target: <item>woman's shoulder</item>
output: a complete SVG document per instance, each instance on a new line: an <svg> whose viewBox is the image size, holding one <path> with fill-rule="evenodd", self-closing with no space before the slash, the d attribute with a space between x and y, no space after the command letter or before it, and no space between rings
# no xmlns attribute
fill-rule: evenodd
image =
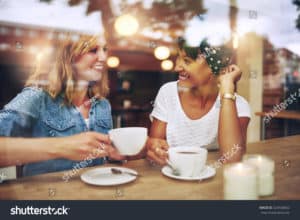
<svg viewBox="0 0 300 220"><path fill-rule="evenodd" d="M167 95L169 94L173 94L177 87L177 81L171 81L173 82L168 82L162 85L160 88L158 93L161 94Z"/></svg>
<svg viewBox="0 0 300 220"><path fill-rule="evenodd" d="M5 110L8 110L27 114L36 117L40 114L39 113L41 109L42 101L47 95L42 89L34 87L25 87L22 91L7 104L4 107Z"/></svg>
<svg viewBox="0 0 300 220"><path fill-rule="evenodd" d="M38 102L46 96L46 94L42 89L34 87L25 87L21 92L8 103L5 107L8 108L24 108L25 106L38 105Z"/></svg>
<svg viewBox="0 0 300 220"><path fill-rule="evenodd" d="M172 82L168 82L164 84L160 87L160 90L167 90L171 89L176 88L177 84L177 81L170 81Z"/></svg>
<svg viewBox="0 0 300 220"><path fill-rule="evenodd" d="M97 103L101 103L106 105L110 105L110 103L108 99L104 97L103 98L99 98L95 100Z"/></svg>
<svg viewBox="0 0 300 220"><path fill-rule="evenodd" d="M245 104L249 105L248 101L242 96L238 94L236 94L236 99L237 103Z"/></svg>
<svg viewBox="0 0 300 220"><path fill-rule="evenodd" d="M98 107L111 109L111 106L109 100L106 98L100 98L95 100L96 104L95 106Z"/></svg>
<svg viewBox="0 0 300 220"><path fill-rule="evenodd" d="M236 104L239 117L251 117L251 110L250 106L248 102L243 96L236 94Z"/></svg>
<svg viewBox="0 0 300 220"><path fill-rule="evenodd" d="M31 97L38 98L45 97L47 94L48 93L41 88L37 87L30 86L28 87L24 87L21 92L20 94L19 92L19 94Z"/></svg>

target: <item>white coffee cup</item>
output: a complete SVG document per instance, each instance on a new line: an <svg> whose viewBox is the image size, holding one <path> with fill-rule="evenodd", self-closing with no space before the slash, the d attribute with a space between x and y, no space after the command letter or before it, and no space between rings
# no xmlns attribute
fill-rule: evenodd
<svg viewBox="0 0 300 220"><path fill-rule="evenodd" d="M125 127L123 128L119 128L113 129L108 132L111 140L113 144L117 149L121 155L135 155L139 153L141 151L145 144L147 140L147 128L141 127Z"/></svg>
<svg viewBox="0 0 300 220"><path fill-rule="evenodd" d="M168 149L169 155L169 162L171 163L172 167L178 171L180 176L187 177L196 177L200 175L204 168L206 163L207 157L207 149L198 147L172 147Z"/></svg>

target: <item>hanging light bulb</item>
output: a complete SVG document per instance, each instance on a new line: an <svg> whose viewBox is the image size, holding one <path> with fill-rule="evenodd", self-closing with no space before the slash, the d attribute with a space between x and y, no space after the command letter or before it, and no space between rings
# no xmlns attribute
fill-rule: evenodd
<svg viewBox="0 0 300 220"><path fill-rule="evenodd" d="M170 60L165 60L161 62L161 68L166 71L168 71L172 70L174 65L172 61Z"/></svg>
<svg viewBox="0 0 300 220"><path fill-rule="evenodd" d="M154 55L157 59L162 60L167 59L170 55L170 51L168 47L164 46L161 46L157 47L154 51Z"/></svg>
<svg viewBox="0 0 300 220"><path fill-rule="evenodd" d="M107 65L112 68L115 68L119 66L120 62L119 58L115 56L112 56L108 58L107 61Z"/></svg>
<svg viewBox="0 0 300 220"><path fill-rule="evenodd" d="M139 27L139 24L137 20L134 16L127 14L123 15L121 15L121 16L117 18L114 25L115 29L119 35L124 36L130 36L136 33Z"/></svg>

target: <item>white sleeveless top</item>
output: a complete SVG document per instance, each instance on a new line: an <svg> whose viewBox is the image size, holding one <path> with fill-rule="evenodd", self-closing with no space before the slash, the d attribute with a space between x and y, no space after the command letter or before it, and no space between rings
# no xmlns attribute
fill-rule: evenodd
<svg viewBox="0 0 300 220"><path fill-rule="evenodd" d="M162 121L167 123L166 139L170 147L185 146L195 146L204 147L208 149L217 149L218 147L217 137L220 107L220 97L218 96L214 104L207 114L203 116L199 119L193 120L186 116L182 108L178 94L177 81L164 84L160 89L155 100L153 112L150 115L150 120L154 117ZM236 102L238 117L250 117L251 116L249 104L243 97L236 94L237 97Z"/></svg>

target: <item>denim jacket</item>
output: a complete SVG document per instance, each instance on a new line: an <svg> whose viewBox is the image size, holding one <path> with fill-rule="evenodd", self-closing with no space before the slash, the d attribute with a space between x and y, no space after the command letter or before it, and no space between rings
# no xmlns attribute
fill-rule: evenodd
<svg viewBox="0 0 300 220"><path fill-rule="evenodd" d="M0 111L0 136L27 137L60 137L73 135L90 130L107 134L112 127L111 106L107 99L99 99L92 98L91 108L89 114L89 129L87 126L80 112L73 106L68 106L63 103L63 95L59 96L55 99L51 98L49 94L41 89L33 87L27 87L20 93ZM56 159L28 164L23 167L23 175L26 176L71 169L78 165L78 161L73 161L65 159ZM89 167L103 163L103 159L90 160Z"/></svg>

